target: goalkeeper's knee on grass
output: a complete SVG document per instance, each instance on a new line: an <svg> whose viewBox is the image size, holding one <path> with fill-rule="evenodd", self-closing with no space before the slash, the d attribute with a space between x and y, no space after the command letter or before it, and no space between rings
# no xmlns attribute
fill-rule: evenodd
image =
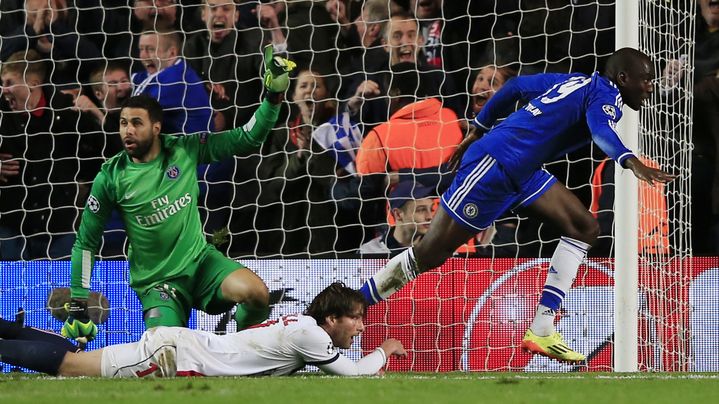
<svg viewBox="0 0 719 404"><path fill-rule="evenodd" d="M256 324L258 324L264 321L269 317L270 311L270 306L253 306L246 303L237 304L237 308L234 315L237 325L237 329L238 331Z"/></svg>

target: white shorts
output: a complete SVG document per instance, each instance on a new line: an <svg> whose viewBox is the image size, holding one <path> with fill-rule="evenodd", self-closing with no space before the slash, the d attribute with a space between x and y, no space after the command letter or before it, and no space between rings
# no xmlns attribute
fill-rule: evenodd
<svg viewBox="0 0 719 404"><path fill-rule="evenodd" d="M174 377L176 372L176 350L173 337L175 333L171 329L160 327L145 332L138 342L108 346L103 349L101 363L102 376L112 378L145 377Z"/></svg>

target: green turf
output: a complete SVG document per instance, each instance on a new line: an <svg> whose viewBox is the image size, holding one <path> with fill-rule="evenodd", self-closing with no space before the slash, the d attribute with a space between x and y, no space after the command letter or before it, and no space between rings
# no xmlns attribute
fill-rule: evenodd
<svg viewBox="0 0 719 404"><path fill-rule="evenodd" d="M105 404L128 403L176 404L191 403L341 403L352 402L378 404L383 403L401 404L458 403L613 403L719 403L719 374L613 374L603 373L581 374L473 373L429 374L394 374L374 378L342 378L315 375L273 378L111 379L67 379L22 375L0 374L0 403L80 403Z"/></svg>

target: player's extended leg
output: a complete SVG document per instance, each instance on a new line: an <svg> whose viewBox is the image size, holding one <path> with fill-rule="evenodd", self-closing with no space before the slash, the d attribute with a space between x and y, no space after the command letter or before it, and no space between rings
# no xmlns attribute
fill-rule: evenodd
<svg viewBox="0 0 719 404"><path fill-rule="evenodd" d="M47 331L31 327L26 327L16 323L2 319L0 319L0 339L13 340L42 341L58 345L64 346L65 350L69 352L76 352L80 349L64 337L62 335Z"/></svg>
<svg viewBox="0 0 719 404"><path fill-rule="evenodd" d="M270 310L269 307L269 291L262 279L249 269L245 268L241 268L234 271L223 280L220 287L222 296L227 300L239 303L235 315L235 319L237 323L237 329L240 330L252 325L260 323L268 318Z"/></svg>
<svg viewBox="0 0 719 404"><path fill-rule="evenodd" d="M557 225L564 235L561 239L551 259L550 266L535 317L523 340L522 347L529 351L567 362L580 362L585 360L585 356L569 348L554 328L554 320L564 298L571 287L578 270L586 255L588 250L598 237L599 227L597 222L575 195L560 183L556 182L543 194L527 207L530 211L544 220Z"/></svg>
<svg viewBox="0 0 719 404"><path fill-rule="evenodd" d="M0 339L0 361L11 365L17 366L52 375L83 376L99 376L100 360L97 359L95 366L88 366L92 363L83 359L91 357L89 353L77 353L67 350L65 345L45 341ZM63 366L73 371L71 372L63 372ZM81 362L75 362L79 358L84 360Z"/></svg>
<svg viewBox="0 0 719 404"><path fill-rule="evenodd" d="M427 233L420 242L389 260L382 269L372 276L360 289L369 305L374 304L385 299L400 289L407 283L420 274L443 264L454 252L460 246L476 234L460 225L445 211L444 207L440 204Z"/></svg>

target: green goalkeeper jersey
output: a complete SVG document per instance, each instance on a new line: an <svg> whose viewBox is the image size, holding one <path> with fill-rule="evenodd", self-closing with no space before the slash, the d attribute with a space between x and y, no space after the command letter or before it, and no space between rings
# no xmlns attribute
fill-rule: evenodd
<svg viewBox="0 0 719 404"><path fill-rule="evenodd" d="M241 128L212 134L202 133L184 136L161 135L161 152L154 160L146 163L134 163L125 150L105 162L95 179L82 216L82 220L72 252L71 297L88 298L91 273L106 222L113 209L117 209L122 217L129 241L130 285L137 291L183 274L184 269L201 254L207 245L203 232L197 207L199 188L197 177L197 166L227 158L233 155L257 149L266 138L278 117L279 107L265 100L249 122Z"/></svg>

